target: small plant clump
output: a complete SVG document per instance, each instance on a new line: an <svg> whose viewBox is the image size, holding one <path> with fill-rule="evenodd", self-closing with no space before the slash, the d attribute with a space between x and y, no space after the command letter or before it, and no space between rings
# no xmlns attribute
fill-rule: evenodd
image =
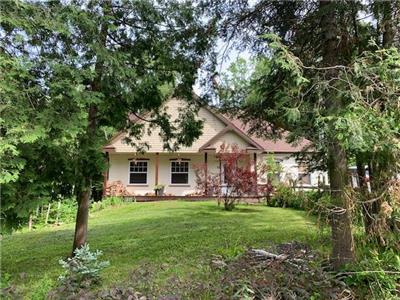
<svg viewBox="0 0 400 300"><path fill-rule="evenodd" d="M98 259L103 253L99 250L94 251L96 252L91 252L88 244L86 244L81 247L76 249L72 258L68 258L65 260L60 260L59 262L62 267L66 272L58 278L62 282L72 284L78 286L88 286L94 283L98 283L100 280L100 272L109 265L109 261L99 261Z"/></svg>
<svg viewBox="0 0 400 300"><path fill-rule="evenodd" d="M51 299L61 299L65 296L73 296L79 294L83 290L89 289L99 284L101 280L100 273L103 269L109 266L109 261L99 261L99 257L103 254L101 250L90 251L89 245L86 244L81 247L76 249L74 252L74 256L66 259L67 260L59 260L59 263L65 271L59 278L60 286L55 290L50 292L49 297Z"/></svg>

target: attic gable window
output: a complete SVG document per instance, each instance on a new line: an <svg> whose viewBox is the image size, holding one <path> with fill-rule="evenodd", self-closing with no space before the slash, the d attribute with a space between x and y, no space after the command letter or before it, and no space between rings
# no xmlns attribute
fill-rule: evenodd
<svg viewBox="0 0 400 300"><path fill-rule="evenodd" d="M187 161L171 161L171 184L188 184L189 182L189 162Z"/></svg>
<svg viewBox="0 0 400 300"><path fill-rule="evenodd" d="M135 160L137 161L132 161L130 162L129 183L132 184L147 184L148 163L149 162L145 161Z"/></svg>

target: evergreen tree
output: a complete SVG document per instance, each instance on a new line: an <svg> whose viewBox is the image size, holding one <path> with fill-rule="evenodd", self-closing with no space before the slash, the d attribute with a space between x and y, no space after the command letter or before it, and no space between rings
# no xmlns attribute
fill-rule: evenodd
<svg viewBox="0 0 400 300"><path fill-rule="evenodd" d="M282 137L283 132L289 132L288 141L295 142L303 137L312 140L315 154L310 158L315 167L327 169L330 181L333 209L331 209L332 240L333 250L332 257L334 266L338 268L354 259L354 244L352 234L351 221L352 199L346 193L349 183L347 167L357 149L374 149L366 136L378 138L382 144L389 145L395 136L396 124L393 120L396 104L396 97L388 97L396 92L395 70L391 70L389 66L397 57L396 53L387 53L380 65L376 60L377 46L369 42L371 38L376 39L376 28L369 22L363 22L363 16L370 13L370 6L358 1L303 1L299 2L279 1L259 1L252 5L242 2L229 7L224 1L215 6L216 13L225 17L220 20L221 36L235 44L240 49L244 47L250 50L255 58L255 65L245 71L246 67L236 67L236 72L227 76L217 90L222 98L222 106L228 112L244 120L250 126L250 131L264 137ZM377 120L376 111L369 111L367 102L380 97L384 99L390 98L385 121L385 138L381 129L370 132L366 123L354 128L344 124L355 124L360 112L368 113L372 120ZM367 85L374 81L383 87L381 91L375 91L374 97L364 93L368 90ZM362 143L351 138L355 135L353 130L360 130ZM248 81L242 76L249 71L254 70ZM377 76L384 68L389 77ZM274 36L267 33L279 34L279 39ZM362 64L364 73L358 73ZM398 148L392 148L392 153L396 152ZM355 89L349 91L349 86Z"/></svg>
<svg viewBox="0 0 400 300"><path fill-rule="evenodd" d="M94 181L100 176L105 167L102 149L111 131L124 130L132 137L140 138L144 125L137 122L128 122L128 115L144 116L155 126L159 127L167 149L175 149L181 145L189 145L200 135L202 124L194 117L197 107L192 98L192 89L198 70L209 50L213 31L204 18L200 18L198 8L190 2L172 1L104 1L59 1L26 3L14 2L1 2L1 37L2 61L10 61L21 66L31 77L20 78L11 72L2 73L7 80L16 82L14 92L19 94L20 103L16 103L9 97L5 99L4 107L15 112L15 116L3 130L2 135L17 150L12 153L18 160L24 157L25 141L17 141L11 136L15 128L38 127L44 132L31 144L35 149L41 143L66 155L63 163L55 170L57 181L71 183L78 202L77 220L73 249L79 247L86 242L90 192ZM175 95L188 100L188 107L179 123L171 123L163 108L166 98ZM30 106L31 97L23 90L17 91L22 84L35 85L43 106ZM26 176L29 170L20 165L9 183L11 190ZM28 112L33 118L19 118L19 110ZM32 182L41 183L44 178L37 173ZM16 193L9 196L10 202L19 201ZM44 165L55 164L52 160Z"/></svg>

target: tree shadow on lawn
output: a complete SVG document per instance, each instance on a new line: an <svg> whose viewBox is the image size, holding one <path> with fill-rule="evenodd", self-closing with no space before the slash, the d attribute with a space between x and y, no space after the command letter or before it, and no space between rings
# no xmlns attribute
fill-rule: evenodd
<svg viewBox="0 0 400 300"><path fill-rule="evenodd" d="M119 223L101 224L101 215L97 215L89 221L88 242L92 250L99 249L104 252L103 260L109 260L112 266L103 272L108 282L125 278L132 269L143 261L147 261L158 264L167 264L171 272L186 273L186 269L195 267L205 262L214 254L236 253L238 249L244 249L248 247L267 247L272 243L279 243L292 240L305 241L309 238L314 239L316 234L309 227L310 221L304 212L288 210L279 210L264 208L245 208L241 207L231 212L226 212L221 207L206 205L193 207L166 208L167 212L162 210L157 214L139 219L134 218L144 211L135 214L133 210L127 219L122 219ZM19 281L35 281L46 273L55 278L62 272L58 264L58 260L69 255L73 236L73 228L46 232L24 233L7 239L3 245L3 271L12 275ZM28 275L26 280L18 279L18 274L24 272Z"/></svg>

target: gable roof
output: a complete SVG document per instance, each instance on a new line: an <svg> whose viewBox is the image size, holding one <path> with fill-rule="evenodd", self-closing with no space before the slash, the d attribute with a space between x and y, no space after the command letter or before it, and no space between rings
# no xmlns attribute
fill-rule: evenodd
<svg viewBox="0 0 400 300"><path fill-rule="evenodd" d="M202 105L198 113L198 117L204 120L204 126L202 135L195 141L191 147L182 147L178 152L186 152L195 153L214 148L211 146L226 138L236 136L236 140L242 141L246 145L246 149L249 149L264 152L287 153L299 152L311 142L305 140L295 146L288 143L283 139L274 141L264 139L248 134L246 127L240 120L229 118L219 113L214 109L202 103ZM129 145L124 142L125 132L120 132L115 135L103 149L108 151L124 153L135 152L135 148ZM165 152L163 148L163 144L159 135L159 130L155 128L150 135L144 134L141 138L141 142L147 142L151 147L148 152ZM173 120L179 118L179 108L184 105L183 101L172 97L166 104L168 112ZM133 120L130 121L143 122L139 119Z"/></svg>
<svg viewBox="0 0 400 300"><path fill-rule="evenodd" d="M272 152L279 153L277 152L285 153L300 152L312 144L308 139L303 139L296 144L291 144L285 141L285 137L281 139L274 140L270 139L265 139L258 137L254 135L251 135L253 140L257 142L263 148L265 152ZM237 119L231 121L242 131L247 133L248 129L246 125L241 121Z"/></svg>
<svg viewBox="0 0 400 300"><path fill-rule="evenodd" d="M260 150L264 150L262 146L250 136L245 132L239 128L232 122L227 118L221 114L220 114L213 109L206 105L203 106L203 107L218 118L224 123L226 124L226 127L209 140L209 141L199 148L200 151L203 150L216 141L226 133L229 131L233 131L237 134L244 140L255 147L256 149Z"/></svg>
<svg viewBox="0 0 400 300"><path fill-rule="evenodd" d="M216 142L221 138L227 133L231 131L235 133L245 141L254 147L255 149L260 150L264 150L262 146L257 143L247 135L242 132L235 127L233 127L229 125L228 125L198 149L201 151L206 149L210 146Z"/></svg>

